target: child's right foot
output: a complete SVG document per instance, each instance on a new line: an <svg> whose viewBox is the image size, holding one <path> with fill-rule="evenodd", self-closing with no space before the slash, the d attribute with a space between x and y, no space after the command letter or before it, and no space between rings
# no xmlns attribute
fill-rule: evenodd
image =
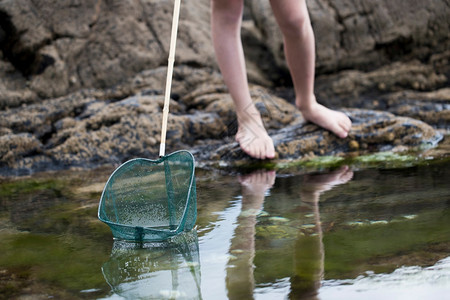
<svg viewBox="0 0 450 300"><path fill-rule="evenodd" d="M251 157L259 159L271 159L275 157L275 151L272 139L270 137L265 129L259 112L254 108L246 111L244 117L238 117L239 127L236 136L236 140L240 145L241 149Z"/></svg>

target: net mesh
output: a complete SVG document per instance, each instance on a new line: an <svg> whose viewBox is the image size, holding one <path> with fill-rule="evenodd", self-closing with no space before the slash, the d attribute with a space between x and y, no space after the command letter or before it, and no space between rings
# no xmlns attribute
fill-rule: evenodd
<svg viewBox="0 0 450 300"><path fill-rule="evenodd" d="M138 241L147 241L164 240L181 232L191 230L195 224L197 211L196 206L196 189L194 172L195 168L194 159L191 153L183 150L165 156L157 160L152 160L140 158L127 161L114 171L106 184L101 197L98 214L100 220L109 225L115 238L123 240Z"/></svg>
<svg viewBox="0 0 450 300"><path fill-rule="evenodd" d="M102 272L106 281L121 299L201 299L201 281L198 237L195 229L188 232L184 232L169 240L144 243L133 243L121 241L114 241L110 258L102 265ZM169 291L177 293L162 297Z"/></svg>

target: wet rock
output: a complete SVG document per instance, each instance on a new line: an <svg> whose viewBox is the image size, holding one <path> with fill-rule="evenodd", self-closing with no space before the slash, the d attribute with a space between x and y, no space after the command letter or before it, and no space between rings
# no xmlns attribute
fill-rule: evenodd
<svg viewBox="0 0 450 300"><path fill-rule="evenodd" d="M352 96L341 97L333 96L333 93L326 92L323 88L318 94L319 101L331 107L357 107L372 110L380 110L389 112L399 116L410 117L424 122L436 128L445 130L446 131L450 130L450 89L446 87L429 91L418 91L406 88L402 89L398 86L397 91L373 96L360 96L358 92ZM363 84L356 84L346 80L347 78L343 77L332 83L328 80L329 85L326 89L333 87L341 87L349 91L351 90L346 86L353 87L355 92L363 87ZM361 83L365 77L364 73L358 76L353 77Z"/></svg>
<svg viewBox="0 0 450 300"><path fill-rule="evenodd" d="M0 174L24 174L40 170L118 164L130 158L141 156L152 158L158 155L172 11L172 3L163 1L43 1L19 0L0 2ZM355 2L319 0L308 2L317 42L316 90L319 101L333 108L356 107L368 110L347 109L347 113L354 119L353 131L348 138L342 140L314 125L306 123L293 104L293 92L284 60L281 38L267 2L248 1L244 15L242 33L248 68L252 97L276 146L279 159L306 158L321 155L344 155L355 152L409 149L425 143L433 145L441 136L423 121L439 129L449 130L449 95L448 4L442 0L427 2L401 0L395 2L359 0ZM234 105L217 69L210 39L209 17L209 1L202 0L182 4L167 135L167 152L182 149L192 150L200 162L249 160L234 141L237 125Z"/></svg>
<svg viewBox="0 0 450 300"><path fill-rule="evenodd" d="M271 136L274 141L278 159L293 159L312 158L316 156L343 155L359 150L368 152L387 151L402 151L419 147L433 147L443 138L442 134L425 123L411 118L401 117L385 112L350 109L345 111L352 120L353 124L351 132L347 138L341 139L317 126L310 123L298 123L273 132ZM233 164L234 161L253 160L243 153L236 142L230 142L214 150L210 148L206 157L206 151L200 156L206 160L219 160Z"/></svg>
<svg viewBox="0 0 450 300"><path fill-rule="evenodd" d="M34 154L42 151L42 146L41 142L32 135L28 133L22 133L18 134L7 134L0 136L0 161L4 164L6 164L11 167L15 167L16 160L22 157Z"/></svg>
<svg viewBox="0 0 450 300"><path fill-rule="evenodd" d="M81 118L77 120L76 125L71 127L64 127L51 137L48 143L49 147L45 153L53 158L60 164L82 166L88 164L119 163L123 160L138 155L156 157L156 140L160 133L161 121L160 105L163 101L158 101L159 96L140 98L136 96L116 102L106 104L96 101L92 102L81 115ZM185 121L183 116L173 116L168 126L168 136L175 141L180 141L180 134L186 130L183 126ZM173 132L180 133L174 136ZM151 116L147 113L151 111Z"/></svg>
<svg viewBox="0 0 450 300"><path fill-rule="evenodd" d="M450 88L444 88L430 92L424 92L404 91L386 95L380 98L380 102L385 102L389 109L389 111L397 115L405 116L423 121L437 128L448 130L450 130Z"/></svg>
<svg viewBox="0 0 450 300"><path fill-rule="evenodd" d="M92 167L107 164L117 165L128 159L139 157L158 157L161 130L162 110L164 98L160 91L150 88L158 86L165 76L163 69L138 74L131 82L112 90L87 90L66 96L7 110L0 112L0 125L3 144L0 161L1 173L16 172L27 172L44 169L78 167ZM263 87L252 84L251 94L267 128L275 143L278 159L299 159L325 155L344 155L355 151L370 152L408 149L422 145L435 145L442 137L434 128L420 121L379 111L350 109L346 110L354 122L349 138L341 139L313 124L306 123L294 105ZM253 161L240 150L234 138L237 128L236 116L233 103L223 84L218 80L216 73L203 70L190 72L187 67L176 67L167 133L166 153L181 149L187 149L193 152L200 163L216 163L220 161ZM424 94L424 98L434 99L439 95L446 95L446 91L434 94ZM116 100L128 92L142 89L136 95ZM407 97L407 94L398 94L397 98ZM448 110L444 109L442 114L444 119Z"/></svg>

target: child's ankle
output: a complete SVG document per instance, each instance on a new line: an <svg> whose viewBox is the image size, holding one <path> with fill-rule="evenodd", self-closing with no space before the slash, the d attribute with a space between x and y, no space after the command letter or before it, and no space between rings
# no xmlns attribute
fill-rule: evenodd
<svg viewBox="0 0 450 300"><path fill-rule="evenodd" d="M317 104L316 98L315 95L311 95L309 98L305 99L296 98L296 99L295 103L298 110L303 111L308 111L314 108Z"/></svg>
<svg viewBox="0 0 450 300"><path fill-rule="evenodd" d="M260 112L259 112L255 106L250 106L245 109L240 111L236 111L237 119L239 123L244 122L256 121L259 122L262 120Z"/></svg>

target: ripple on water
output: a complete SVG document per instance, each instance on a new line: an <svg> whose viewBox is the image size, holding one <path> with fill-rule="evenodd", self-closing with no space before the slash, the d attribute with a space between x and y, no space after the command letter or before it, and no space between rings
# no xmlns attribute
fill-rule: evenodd
<svg viewBox="0 0 450 300"><path fill-rule="evenodd" d="M388 274L376 274L369 271L364 275L359 276L354 279L332 280L327 280L323 281L322 286L319 292L320 298L324 300L329 299L337 300L342 299L446 299L450 294L450 256L439 261L434 265L429 267L409 266L403 266Z"/></svg>

